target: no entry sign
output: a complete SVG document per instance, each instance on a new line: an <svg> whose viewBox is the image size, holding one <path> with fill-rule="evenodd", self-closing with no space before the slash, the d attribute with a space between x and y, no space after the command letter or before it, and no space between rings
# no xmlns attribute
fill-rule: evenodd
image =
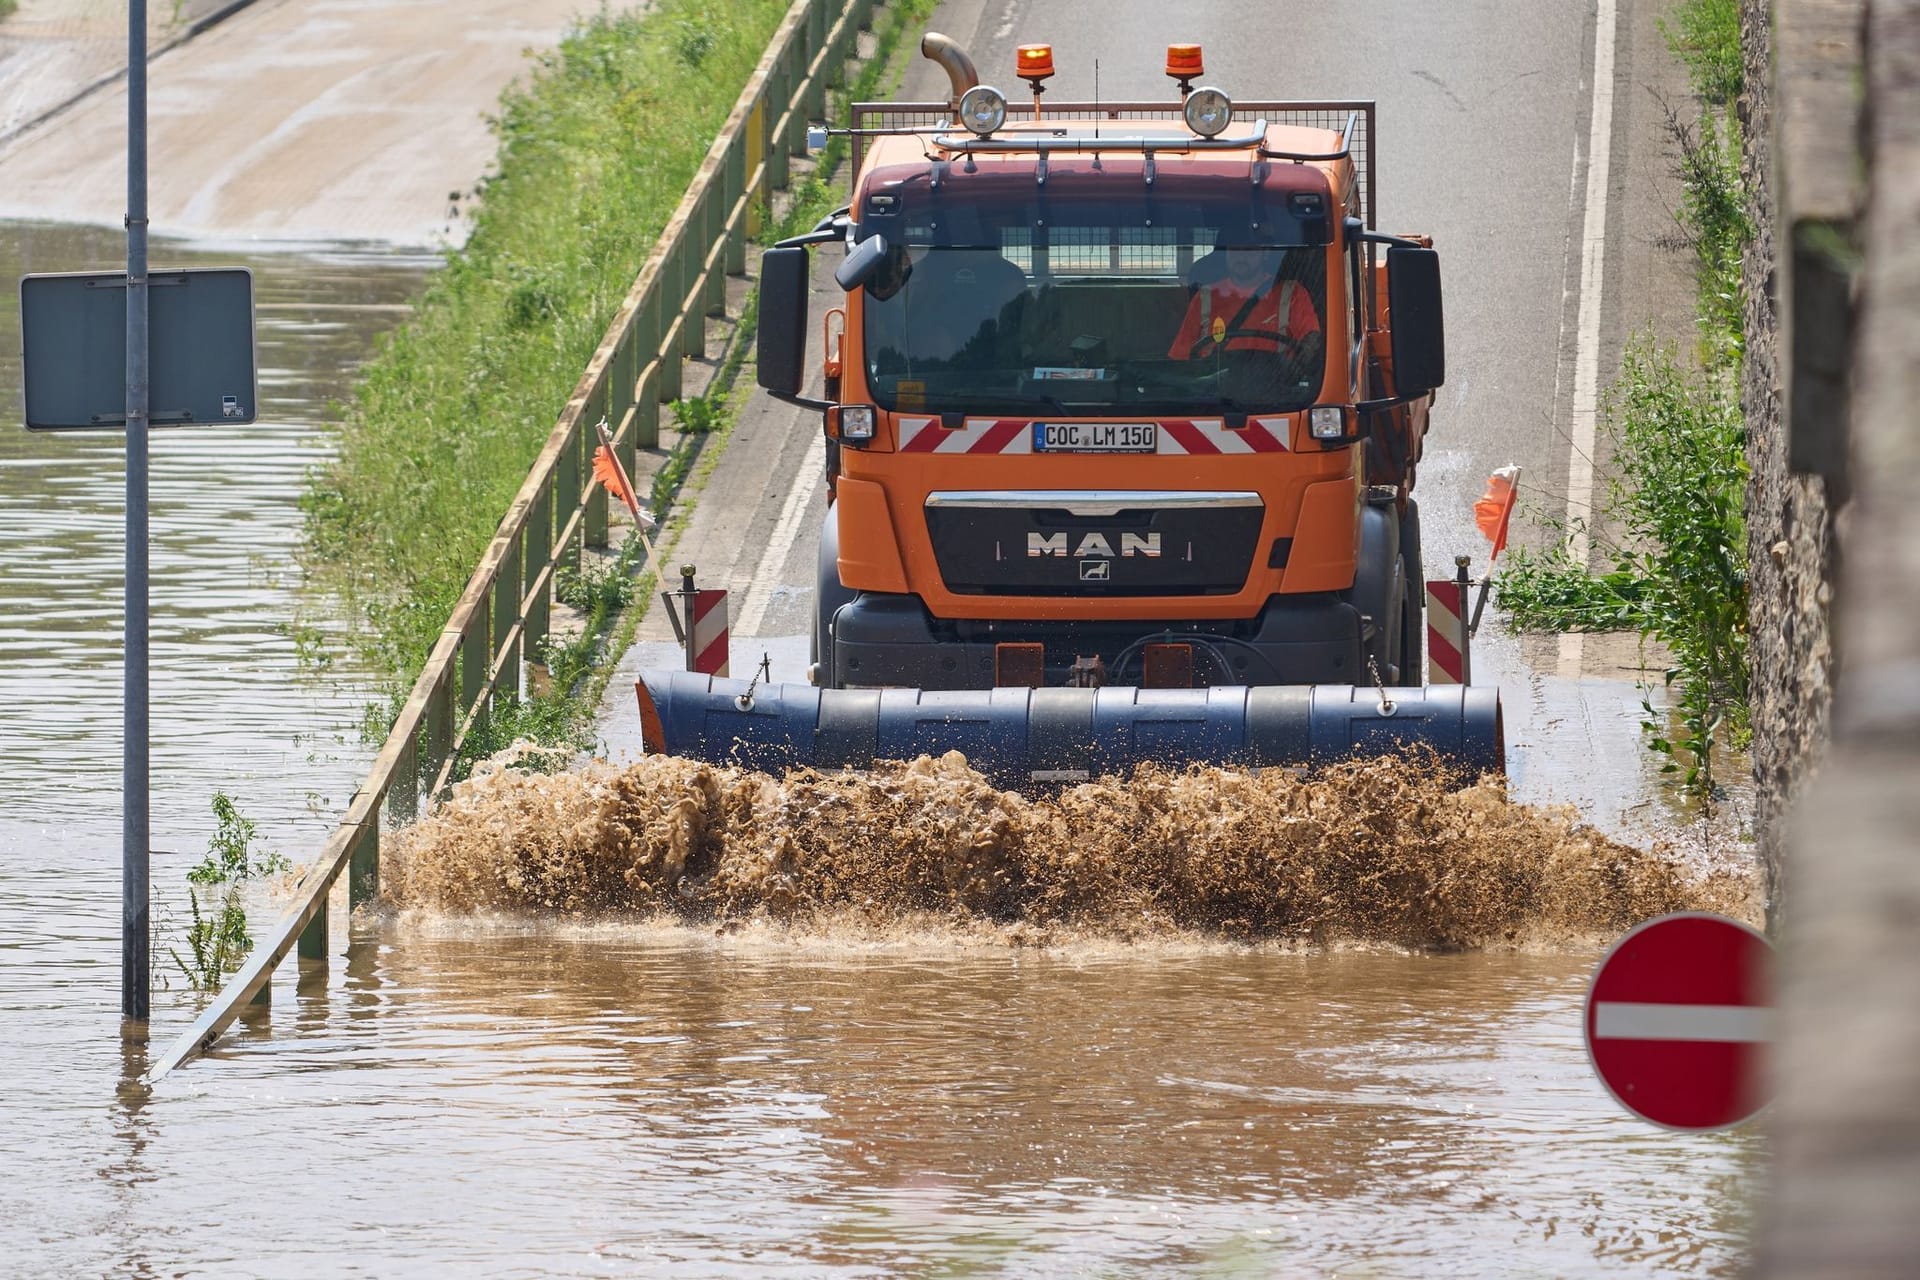
<svg viewBox="0 0 1920 1280"><path fill-rule="evenodd" d="M1770 1035L1769 945L1760 933L1734 920L1699 912L1658 917L1631 930L1603 959L1590 989L1585 1012L1585 1040L1597 1074L1614 1097L1636 1114L1661 1126L1688 1130L1718 1129L1743 1122L1765 1105L1760 1083L1763 1057Z"/></svg>

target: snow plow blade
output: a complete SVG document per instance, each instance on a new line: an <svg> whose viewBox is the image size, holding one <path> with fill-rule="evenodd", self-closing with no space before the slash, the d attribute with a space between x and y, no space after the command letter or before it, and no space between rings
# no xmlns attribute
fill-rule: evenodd
<svg viewBox="0 0 1920 1280"><path fill-rule="evenodd" d="M1037 782L1074 782L1150 762L1174 766L1197 762L1244 767L1316 765L1428 747L1445 761L1470 770L1504 772L1504 739L1500 698L1496 687L1446 685L1385 690L1389 709L1383 714L1380 691L1344 685L1144 689L1131 687L964 690L824 690L797 684L764 685L679 671L646 671L636 685L646 751L775 772L797 767L864 768L879 760L904 760L956 750L998 786L1013 788Z"/></svg>

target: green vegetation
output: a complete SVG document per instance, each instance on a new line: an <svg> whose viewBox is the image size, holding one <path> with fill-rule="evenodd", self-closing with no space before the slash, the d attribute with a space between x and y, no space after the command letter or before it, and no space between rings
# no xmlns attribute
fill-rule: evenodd
<svg viewBox="0 0 1920 1280"><path fill-rule="evenodd" d="M1686 63L1701 109L1696 125L1669 108L1668 121L1682 193L1675 243L1694 258L1699 338L1694 362L1645 335L1631 343L1606 405L1612 467L1605 499L1588 525L1610 566L1600 572L1572 561L1563 543L1538 553L1516 548L1498 579L1498 603L1523 630L1634 630L1662 645L1673 661L1664 678L1671 705L1659 711L1645 702L1648 742L1691 794L1713 796L1715 745L1743 748L1748 735L1745 435L1737 391L1744 348L1742 264L1753 233L1740 166L1739 134L1730 110L1743 75L1735 0L1684 0L1664 29L1674 53Z"/></svg>
<svg viewBox="0 0 1920 1280"><path fill-rule="evenodd" d="M494 173L480 185L471 239L432 281L414 314L371 361L341 430L339 459L317 478L307 498L306 562L316 582L339 591L356 613L355 655L394 686L410 683L619 305L785 12L786 0L661 0L643 14L598 12L536 62L530 82L507 93L494 126L500 145Z"/></svg>
<svg viewBox="0 0 1920 1280"><path fill-rule="evenodd" d="M185 935L189 955L183 957L177 948L168 948L174 961L195 991L216 992L227 975L237 970L254 947L244 903L244 885L257 877L288 872L289 864L280 854L256 850L257 826L241 814L232 799L222 791L213 797L212 809L218 823L204 859L187 873L191 922Z"/></svg>
<svg viewBox="0 0 1920 1280"><path fill-rule="evenodd" d="M17 10L17 0L0 0L0 20L3 20L9 16Z"/></svg>
<svg viewBox="0 0 1920 1280"><path fill-rule="evenodd" d="M1709 105L1724 109L1734 103L1744 84L1744 70L1739 28L1738 0L1683 0L1673 11L1671 23L1663 19L1659 26L1672 52L1687 66L1693 90Z"/></svg>

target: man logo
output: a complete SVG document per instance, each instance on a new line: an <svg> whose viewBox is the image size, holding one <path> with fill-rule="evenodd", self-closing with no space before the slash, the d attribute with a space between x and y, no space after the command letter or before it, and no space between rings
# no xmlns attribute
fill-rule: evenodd
<svg viewBox="0 0 1920 1280"><path fill-rule="evenodd" d="M1112 543L1105 534L1094 532L1083 535L1078 545L1069 552L1069 535L1064 532L1045 534L1030 531L1027 536L1027 553L1030 558L1053 557L1085 559L1094 557L1111 558L1115 555ZM1120 533L1120 557L1127 558L1138 556L1157 558L1162 554L1160 532L1144 534Z"/></svg>
<svg viewBox="0 0 1920 1280"><path fill-rule="evenodd" d="M1105 582L1111 580L1111 561L1106 559L1080 560L1079 567L1079 577L1081 581L1092 582Z"/></svg>

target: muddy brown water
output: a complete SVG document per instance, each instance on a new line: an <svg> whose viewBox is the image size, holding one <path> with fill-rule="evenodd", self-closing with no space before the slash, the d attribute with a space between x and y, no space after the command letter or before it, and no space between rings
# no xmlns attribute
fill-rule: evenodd
<svg viewBox="0 0 1920 1280"><path fill-rule="evenodd" d="M1578 1038L1580 999L1606 933L1635 913L1695 899L1664 865L1489 798L1427 801L1442 826L1389 832L1304 791L1162 788L1158 800L1008 801L953 775L879 781L882 823L839 783L722 779L712 788L662 773L627 786L627 809L593 808L618 774L500 780L512 803L475 793L438 869L470 890L428 890L432 826L393 852L392 905L335 933L344 950L327 969L284 974L274 1005L152 1093L133 1086L146 1051L119 1038L118 997L120 447L114 436L31 437L8 424L0 434L0 1240L11 1274L380 1274L1259 1275L1718 1274L1738 1270L1763 1147L1751 1132L1681 1137L1623 1115L1594 1083ZM302 681L293 636L299 477L327 453L326 406L422 282L423 260L360 249L259 256L169 248L155 262L252 262L259 276L264 423L246 430L161 435L155 460L155 887L176 929L184 874L209 835L208 797L224 786L296 862L311 854L365 767L355 730L367 689L350 671ZM608 813L626 824L617 883L645 892L569 898L554 887L599 882L536 874L525 834L557 822L601 851ZM113 266L115 234L0 225L0 274ZM187 1026L197 1007L178 979L156 994L155 1046ZM17 395L17 302L0 289L0 397ZM1459 858L1469 831L1506 833L1520 861ZM1333 865L1348 869L1281 911L1268 890ZM1404 902L1421 883L1425 913L1356 909ZM522 833L476 847L474 828ZM1240 817L1207 825L1223 794Z"/></svg>

